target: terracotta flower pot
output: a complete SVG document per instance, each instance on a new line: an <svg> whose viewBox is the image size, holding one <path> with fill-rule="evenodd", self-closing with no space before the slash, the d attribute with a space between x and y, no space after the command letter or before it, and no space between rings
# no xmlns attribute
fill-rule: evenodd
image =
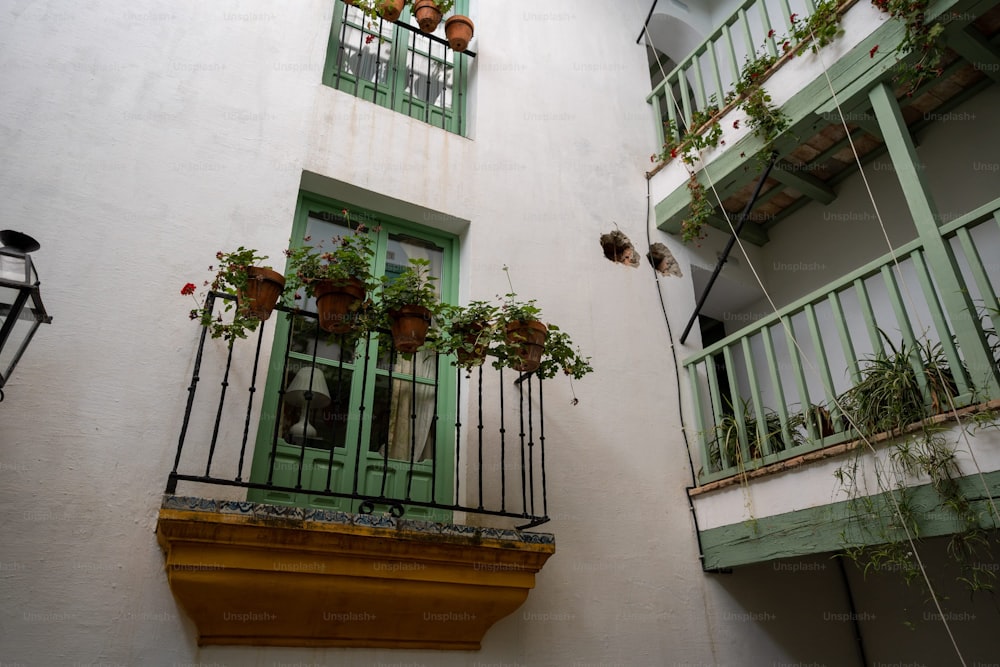
<svg viewBox="0 0 1000 667"><path fill-rule="evenodd" d="M474 25L471 19L462 15L455 15L447 19L445 26L446 36L450 46L455 52L464 52L473 36L474 32Z"/></svg>
<svg viewBox="0 0 1000 667"><path fill-rule="evenodd" d="M543 323L533 320L509 322L506 327L506 343L515 348L514 357L511 361L511 367L521 372L528 373L537 370L539 366L547 334L547 327Z"/></svg>
<svg viewBox="0 0 1000 667"><path fill-rule="evenodd" d="M415 0L412 10L413 15L416 17L420 29L425 33L433 33L437 28L441 20L442 15L437 6L435 0Z"/></svg>
<svg viewBox="0 0 1000 667"><path fill-rule="evenodd" d="M346 281L323 280L315 282L313 289L317 302L317 311L320 327L323 331L340 334L349 333L353 328L356 320L355 311L365 295L365 288L363 283L359 280L352 278Z"/></svg>
<svg viewBox="0 0 1000 667"><path fill-rule="evenodd" d="M404 305L399 310L389 311L391 333L396 350L405 354L411 354L417 351L425 341L431 320L431 313L426 307L413 305Z"/></svg>
<svg viewBox="0 0 1000 667"><path fill-rule="evenodd" d="M281 274L271 269L259 267L247 267L248 285L237 293L238 307L249 316L262 320L268 319L284 289L285 279Z"/></svg>
<svg viewBox="0 0 1000 667"><path fill-rule="evenodd" d="M487 327L487 322L473 322L453 331L454 333L462 335L468 349L456 349L458 364L463 367L469 367L482 364L486 357L488 348L488 341L480 339L481 334Z"/></svg>
<svg viewBox="0 0 1000 667"><path fill-rule="evenodd" d="M379 0L377 7L380 16L385 20L390 21L394 21L398 20L405 5L406 0Z"/></svg>

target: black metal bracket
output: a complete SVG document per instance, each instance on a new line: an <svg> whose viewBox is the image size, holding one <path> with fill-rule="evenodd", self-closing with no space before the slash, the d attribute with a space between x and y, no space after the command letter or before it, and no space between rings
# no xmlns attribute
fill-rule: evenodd
<svg viewBox="0 0 1000 667"><path fill-rule="evenodd" d="M768 162L758 181L751 197L740 214L731 236L718 261L714 270L699 299L695 309L684 330L679 340L680 344L684 344L714 284L727 260L732 248L744 226L765 182L776 162L778 157L777 152L771 152Z"/></svg>

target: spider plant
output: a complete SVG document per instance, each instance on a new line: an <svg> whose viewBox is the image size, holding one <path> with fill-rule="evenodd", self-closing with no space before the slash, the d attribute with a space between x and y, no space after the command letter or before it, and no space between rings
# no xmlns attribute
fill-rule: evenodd
<svg viewBox="0 0 1000 667"><path fill-rule="evenodd" d="M740 409L746 430L749 456L751 460L760 459L767 453L775 453L804 443L804 436L801 429L805 424L805 419L801 413L789 415L787 425L792 442L786 442L783 436L780 416L768 407L763 408L764 417L763 430L765 435L762 439L756 413L749 401L740 398ZM744 460L743 450L740 446L738 422L732 402L726 397L726 412L713 429L714 439L709 445L710 467L716 471L722 469L722 453L724 452L730 466L737 465L741 468L746 467L748 462Z"/></svg>
<svg viewBox="0 0 1000 667"><path fill-rule="evenodd" d="M912 347L901 341L898 346L893 345L884 332L880 332L885 339L888 350L884 348L865 361L859 382L839 398L856 427L868 433L893 432L948 408L953 397L957 395L957 385L940 343L925 341ZM926 387L926 394L920 384Z"/></svg>

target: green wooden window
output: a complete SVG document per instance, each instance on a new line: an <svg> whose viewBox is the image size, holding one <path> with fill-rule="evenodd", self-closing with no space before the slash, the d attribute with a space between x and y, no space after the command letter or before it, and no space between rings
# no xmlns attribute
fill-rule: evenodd
<svg viewBox="0 0 1000 667"><path fill-rule="evenodd" d="M250 481L266 484L270 473L271 451L275 451L272 484L307 490L325 490L329 478L331 491L353 494L356 475L359 495L453 504L454 478L455 371L446 358L419 351L410 360L391 353L388 333L341 348L341 337L316 332L315 319L281 316L277 321ZM454 303L457 290L457 254L455 237L406 221L359 212L354 206L304 195L299 199L291 238L294 245L301 245L308 235L310 246L350 232L340 211L350 208L352 225L362 220L377 235L374 275L398 275L412 257L430 260L442 300ZM259 490L249 494L252 501L358 512L360 502L346 498ZM292 400L279 401L279 391L303 384L304 376L321 371L327 400L320 409L308 409ZM449 522L449 512L410 505L406 517ZM304 310L315 312L314 299L299 303ZM315 347L316 370L311 372Z"/></svg>
<svg viewBox="0 0 1000 667"><path fill-rule="evenodd" d="M323 79L325 84L457 134L465 135L467 126L466 107L470 54L453 52L445 43L429 38L419 31L408 4L399 21L413 29L385 21L371 22L356 8L337 0L335 9ZM454 14L467 14L468 0L456 0ZM444 39L444 20L434 36Z"/></svg>

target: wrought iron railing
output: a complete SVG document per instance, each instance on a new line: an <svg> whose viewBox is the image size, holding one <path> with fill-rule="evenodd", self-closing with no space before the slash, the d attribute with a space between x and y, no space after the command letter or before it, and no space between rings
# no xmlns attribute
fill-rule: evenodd
<svg viewBox="0 0 1000 667"><path fill-rule="evenodd" d="M547 523L543 381L534 374L522 374L487 363L467 371L454 365L450 356L420 352L407 359L393 351L390 332L373 332L356 341L320 332L315 313L280 306L252 337L231 344L210 337L203 327L196 354L174 463L165 492L176 495L179 482L244 488L250 500L302 505L358 513L384 513L449 523L458 521L457 512L518 519L520 529ZM271 329L285 347L262 357L263 342ZM231 296L213 292L208 295L207 308ZM467 410L471 422L462 422Z"/></svg>
<svg viewBox="0 0 1000 667"><path fill-rule="evenodd" d="M841 411L843 395L861 380L867 358L901 349L907 350L930 415L937 411L1000 398L1000 298L1000 267L995 260L1000 243L1000 200L996 200L937 229L949 257L944 263L931 261L927 243L918 238L710 346L683 361L690 382L700 483L717 480L859 437L855 429ZM920 350L932 350L948 373L949 397L936 396L922 374ZM940 287L944 272L954 272L963 294L945 293Z"/></svg>

